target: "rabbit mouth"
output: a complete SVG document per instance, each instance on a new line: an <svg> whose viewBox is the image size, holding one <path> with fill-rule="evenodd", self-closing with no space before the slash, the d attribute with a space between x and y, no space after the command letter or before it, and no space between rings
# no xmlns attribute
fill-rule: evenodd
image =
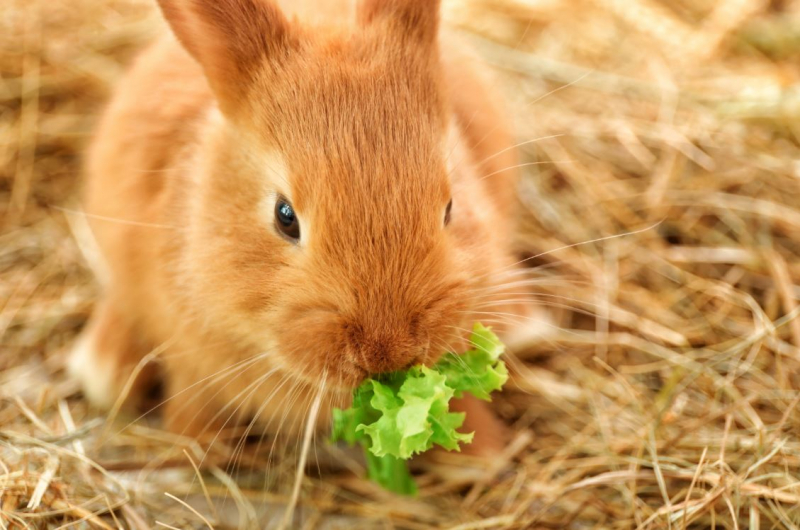
<svg viewBox="0 0 800 530"><path fill-rule="evenodd" d="M348 392L356 388L371 375L368 371L354 363L345 361L338 371L338 374L329 374L327 383L331 388L339 391Z"/></svg>

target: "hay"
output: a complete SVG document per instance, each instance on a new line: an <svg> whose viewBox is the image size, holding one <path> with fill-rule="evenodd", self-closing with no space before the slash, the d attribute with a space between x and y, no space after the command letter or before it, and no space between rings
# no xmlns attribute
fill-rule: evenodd
<svg viewBox="0 0 800 530"><path fill-rule="evenodd" d="M445 19L462 29L497 71L517 122L526 176L519 193L524 209L517 241L530 263L540 302L554 310L557 326L546 339L517 349L512 385L496 403L516 437L489 470L463 455L443 455L419 461L421 498L398 501L358 478L360 463L350 454L317 441L294 521L297 528L797 528L800 524L800 164L798 65L800 54L800 1L506 0L448 1ZM0 528L56 528L80 522L83 528L226 528L279 522L291 497L297 442L236 450L240 432L224 432L212 446L160 432L155 418L106 426L63 375L63 354L86 319L97 291L70 230L70 219L79 180L80 156L100 107L135 50L163 27L149 0L7 0L0 15L0 309Z"/></svg>

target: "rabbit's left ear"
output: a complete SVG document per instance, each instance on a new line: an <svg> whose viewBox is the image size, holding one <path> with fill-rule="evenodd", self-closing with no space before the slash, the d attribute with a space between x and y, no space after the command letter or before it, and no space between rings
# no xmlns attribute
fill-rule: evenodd
<svg viewBox="0 0 800 530"><path fill-rule="evenodd" d="M436 41L439 25L440 0L364 0L359 9L359 19L365 26L380 20L387 21L404 36L423 44L432 44Z"/></svg>
<svg viewBox="0 0 800 530"><path fill-rule="evenodd" d="M289 52L295 39L289 22L271 0L158 0L165 17L177 37L184 47L202 66L210 84L223 108L232 108L240 103L252 79L264 61L280 62Z"/></svg>

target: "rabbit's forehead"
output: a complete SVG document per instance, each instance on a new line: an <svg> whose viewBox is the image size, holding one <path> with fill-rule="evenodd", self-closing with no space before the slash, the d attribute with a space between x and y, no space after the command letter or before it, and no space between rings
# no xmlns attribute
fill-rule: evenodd
<svg viewBox="0 0 800 530"><path fill-rule="evenodd" d="M448 142L440 141L423 148L400 145L361 153L351 149L349 153L340 151L332 155L324 150L300 149L301 155L277 146L262 146L246 149L247 154L244 158L250 174L256 174L257 190L253 190L265 201L273 205L276 198L280 197L289 201L297 212L311 214L319 210L375 207L425 203L427 198L434 204L448 200L450 192L450 174L458 162L458 154ZM329 215L336 215L337 211L325 211Z"/></svg>
<svg viewBox="0 0 800 530"><path fill-rule="evenodd" d="M260 78L253 91L251 113L256 128L269 140L277 143L286 151L298 148L326 153L329 157L346 156L353 150L385 149L397 144L426 142L431 135L442 135L446 106L441 91L439 73L426 62L417 58L400 55L383 57L377 54L368 58L336 60L330 57L298 58L281 67L277 74Z"/></svg>
<svg viewBox="0 0 800 530"><path fill-rule="evenodd" d="M389 207L395 204L401 205L429 199L434 203L444 200L449 192L446 144L432 139L428 142L417 140L390 144L358 145L358 142L343 142L343 148L333 153L313 150L296 159L288 159L288 177L298 209L305 209L304 200L311 199L316 204L330 208L345 208L349 205L362 208ZM329 215L338 212L325 212Z"/></svg>

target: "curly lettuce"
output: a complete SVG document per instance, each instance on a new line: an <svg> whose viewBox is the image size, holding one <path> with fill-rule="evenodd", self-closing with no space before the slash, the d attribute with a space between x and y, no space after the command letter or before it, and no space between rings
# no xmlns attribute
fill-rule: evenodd
<svg viewBox="0 0 800 530"><path fill-rule="evenodd" d="M406 371L392 373L366 380L355 390L351 407L344 410L334 408L332 441L342 440L351 445L359 444L365 449L368 477L390 491L406 495L414 495L418 490L405 460L438 445L448 450L460 451L460 443L471 443L474 433L462 433L458 431L465 419L465 413L450 412L449 403L452 398L461 398L466 392L485 401L491 401L491 393L500 390L508 378L507 368L500 357L504 351L504 346L490 329L476 322L471 335L472 349L460 355L449 352L432 368L415 366Z"/></svg>

